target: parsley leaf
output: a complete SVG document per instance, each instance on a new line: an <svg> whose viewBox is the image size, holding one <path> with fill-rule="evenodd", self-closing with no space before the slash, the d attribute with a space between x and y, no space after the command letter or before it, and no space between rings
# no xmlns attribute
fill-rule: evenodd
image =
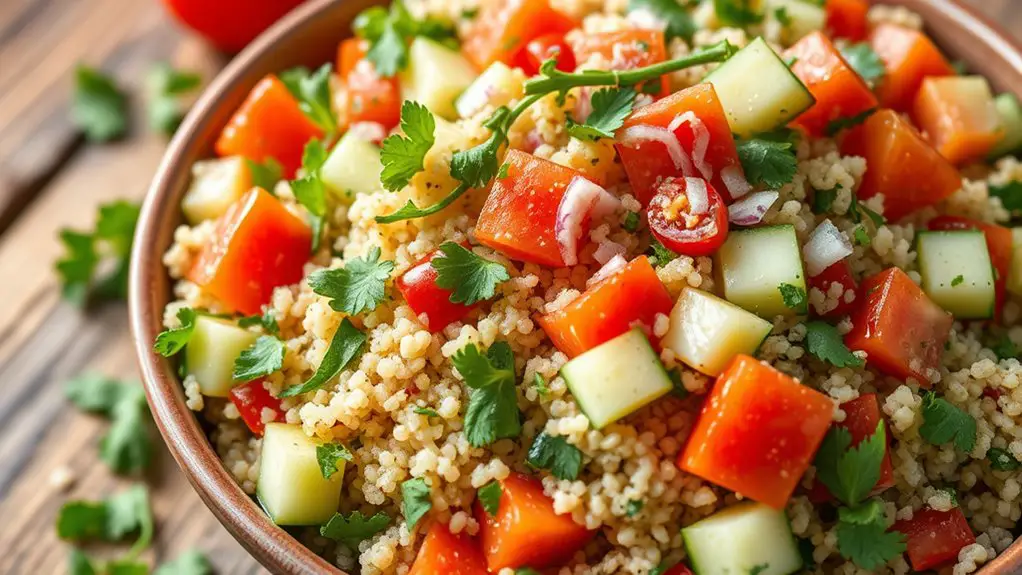
<svg viewBox="0 0 1022 575"><path fill-rule="evenodd" d="M280 393L280 398L292 397L318 389L339 374L354 358L362 348L366 340L366 336L353 325L348 318L344 318L340 326L335 333L319 367L311 378L303 384L287 388Z"/></svg>
<svg viewBox="0 0 1022 575"><path fill-rule="evenodd" d="M323 477L329 480L334 474L338 472L338 461L343 459L348 462L352 462L354 458L353 454L343 445L339 443L324 443L316 446L316 457Z"/></svg>
<svg viewBox="0 0 1022 575"><path fill-rule="evenodd" d="M547 380L538 372L534 376L534 380L533 385L540 396L549 395L550 391Z"/></svg>
<svg viewBox="0 0 1022 575"><path fill-rule="evenodd" d="M233 378L238 381L248 381L274 373L282 368L285 354L285 347L284 342L274 336L262 335L250 347L242 351L234 362Z"/></svg>
<svg viewBox="0 0 1022 575"><path fill-rule="evenodd" d="M662 267L679 257L680 255L667 248L657 239L653 238L650 243L650 247L646 254L652 255L650 263L657 267L657 268Z"/></svg>
<svg viewBox="0 0 1022 575"><path fill-rule="evenodd" d="M792 142L777 141L760 138L737 141L737 152L749 183L753 185L763 185L776 189L792 181L797 170L797 162Z"/></svg>
<svg viewBox="0 0 1022 575"><path fill-rule="evenodd" d="M69 575L96 575L96 569L91 563L88 557L80 550L76 548L72 548L71 553L69 557L68 570Z"/></svg>
<svg viewBox="0 0 1022 575"><path fill-rule="evenodd" d="M877 108L871 108L849 117L840 117L830 121L825 128L825 132L827 136L832 137L844 130L857 126L865 121L877 111Z"/></svg>
<svg viewBox="0 0 1022 575"><path fill-rule="evenodd" d="M952 279L950 283L951 287L956 287L964 282L964 277L961 273Z"/></svg>
<svg viewBox="0 0 1022 575"><path fill-rule="evenodd" d="M806 339L808 351L819 359L830 363L836 367L860 367L864 364L864 360L856 356L846 347L840 334L835 327L821 321L811 321L806 324L807 332Z"/></svg>
<svg viewBox="0 0 1022 575"><path fill-rule="evenodd" d="M726 26L743 27L761 22L764 17L754 9L752 0L713 0L713 3L716 15L720 22Z"/></svg>
<svg viewBox="0 0 1022 575"><path fill-rule="evenodd" d="M371 538L386 529L392 519L384 512L378 512L371 517L367 518L359 511L353 511L347 518L338 512L324 525L320 529L320 534L324 537L343 543L352 551L358 551L359 544L363 541Z"/></svg>
<svg viewBox="0 0 1022 575"><path fill-rule="evenodd" d="M282 179L283 169L280 163L272 157L268 157L262 163L249 159L245 159L252 185L255 187L259 187L272 193L277 183Z"/></svg>
<svg viewBox="0 0 1022 575"><path fill-rule="evenodd" d="M856 244L864 247L868 247L871 243L871 239L864 227L861 224L855 227L853 234L853 239Z"/></svg>
<svg viewBox="0 0 1022 575"><path fill-rule="evenodd" d="M99 540L110 542L118 542L135 532L140 534L123 561L129 562L148 546L152 539L154 525L146 488L139 483L106 500L98 502L82 501L69 501L62 506L58 515L56 527L59 538L72 541Z"/></svg>
<svg viewBox="0 0 1022 575"><path fill-rule="evenodd" d="M421 407L416 407L413 412L420 415L424 415L428 417L439 417L439 413L435 410L431 408Z"/></svg>
<svg viewBox="0 0 1022 575"><path fill-rule="evenodd" d="M629 0L627 8L629 12L640 10L645 10L666 24L665 35L665 41L669 43L674 37L679 37L687 41L691 40L697 28L689 12L675 0Z"/></svg>
<svg viewBox="0 0 1022 575"><path fill-rule="evenodd" d="M975 419L966 412L944 399L939 397L933 391L924 393L922 405L923 424L919 428L920 435L928 442L934 445L942 445L953 441L956 448L963 452L970 452L975 445L976 440L977 426Z"/></svg>
<svg viewBox="0 0 1022 575"><path fill-rule="evenodd" d="M583 124L572 123L568 124L568 133L575 138L589 140L596 140L602 138L614 139L614 132L622 126L625 119L631 114L637 94L633 88L607 88L594 92L591 97L592 105L592 111Z"/></svg>
<svg viewBox="0 0 1022 575"><path fill-rule="evenodd" d="M432 506L431 495L430 489L423 478L417 478L404 481L401 485L402 497L402 511L405 517L409 529L413 528L423 516L429 512Z"/></svg>
<svg viewBox="0 0 1022 575"><path fill-rule="evenodd" d="M477 496L482 506L488 515L492 517L498 512L501 499L503 493L502 488L499 482L493 481L478 489Z"/></svg>
<svg viewBox="0 0 1022 575"><path fill-rule="evenodd" d="M158 567L152 575L213 575L214 572L212 566L204 554L197 550L191 549L182 553L175 559Z"/></svg>
<svg viewBox="0 0 1022 575"><path fill-rule="evenodd" d="M822 214L827 213L831 210L833 203L836 199L837 193L841 188L840 184L825 190L813 189L812 211L816 214Z"/></svg>
<svg viewBox="0 0 1022 575"><path fill-rule="evenodd" d="M881 503L874 499L855 509L843 508L839 509L839 520L836 530L838 541L838 550L843 557L852 561L861 568L872 571L878 568L905 551L905 536L901 533L888 530Z"/></svg>
<svg viewBox="0 0 1022 575"><path fill-rule="evenodd" d="M66 397L82 410L103 415L111 420L111 426L100 442L100 458L118 474L130 473L144 469L152 458L153 446L148 427L148 407L141 386L123 383L94 374L86 374L68 382L65 388Z"/></svg>
<svg viewBox="0 0 1022 575"><path fill-rule="evenodd" d="M991 468L998 471L1014 471L1019 469L1022 465L1011 453L1003 449L993 447L988 450L987 458L990 462Z"/></svg>
<svg viewBox="0 0 1022 575"><path fill-rule="evenodd" d="M629 500L626 506L626 515L629 517L633 517L639 514L644 506L644 502L641 500Z"/></svg>
<svg viewBox="0 0 1022 575"><path fill-rule="evenodd" d="M305 208L313 218L311 224L313 235L311 250L314 253L318 251L327 214L327 207L326 188L320 176L320 169L327 157L326 150L320 140L313 139L306 144L303 151L302 162L303 177L291 181L290 186L297 202Z"/></svg>
<svg viewBox="0 0 1022 575"><path fill-rule="evenodd" d="M534 467L549 470L556 478L564 480L574 480L578 478L582 463L582 454L578 447L568 442L564 437L548 435L545 431L536 436L527 454L527 462Z"/></svg>
<svg viewBox="0 0 1022 575"><path fill-rule="evenodd" d="M380 261L381 248L374 246L367 256L350 260L341 268L319 270L311 274L308 279L309 285L315 293L330 298L330 307L336 311L354 315L375 309L385 296L385 285L395 265L393 261L387 260Z"/></svg>
<svg viewBox="0 0 1022 575"><path fill-rule="evenodd" d="M147 78L147 83L150 94L149 106L147 111L150 125L154 130L169 136L173 135L180 123L184 114L179 97L198 88L201 84L202 78L198 73L176 70L166 63L161 63L151 70Z"/></svg>
<svg viewBox="0 0 1022 575"><path fill-rule="evenodd" d="M468 344L453 355L452 362L468 386L472 389L465 417L464 426L466 437L471 445L479 447L492 443L498 439L516 437L520 434L521 430L515 385L514 356L507 342L499 341L491 345L484 356L475 344Z"/></svg>
<svg viewBox="0 0 1022 575"><path fill-rule="evenodd" d="M1017 212L1022 211L1022 180L1015 180L999 186L989 185L989 196L1000 198L1002 204L1005 209L1011 212Z"/></svg>
<svg viewBox="0 0 1022 575"><path fill-rule="evenodd" d="M777 289L781 294L784 305L789 308L799 313L805 313L807 310L807 295L805 289L801 287L786 283L782 283Z"/></svg>
<svg viewBox="0 0 1022 575"><path fill-rule="evenodd" d="M176 315L180 323L179 327L166 329L159 334L154 343L154 351L159 354L165 357L170 357L181 351L189 341L194 330L197 313L190 308L185 307L178 310Z"/></svg>
<svg viewBox="0 0 1022 575"><path fill-rule="evenodd" d="M292 68L280 74L280 79L298 101L299 107L305 115L322 129L329 138L337 129L337 118L333 110L330 86L330 79L332 68L331 64L325 64L312 73L307 68L301 67Z"/></svg>
<svg viewBox="0 0 1022 575"><path fill-rule="evenodd" d="M437 286L452 292L449 298L451 302L469 305L492 298L496 292L497 286L510 279L509 271L501 264L484 258L455 242L449 241L440 245L439 250L443 253L443 257L434 257L430 263L437 273L435 282Z"/></svg>
<svg viewBox="0 0 1022 575"><path fill-rule="evenodd" d="M134 232L140 210L139 204L121 200L99 206L95 230L85 232L63 229L58 234L65 247L65 255L54 264L62 285L62 298L83 308L93 296L102 299L125 299L127 290L127 275Z"/></svg>
<svg viewBox="0 0 1022 575"><path fill-rule="evenodd" d="M623 229L629 232L634 232L638 229L640 221L639 214L636 212L628 211L625 215L621 225Z"/></svg>
<svg viewBox="0 0 1022 575"><path fill-rule="evenodd" d="M466 150L457 152L452 157L450 169L451 175L468 186L477 188L485 186L499 171L498 156L499 148L506 142L506 134L505 127L493 122L489 122L493 131L488 139L482 143ZM501 107L495 113L495 117L499 115L507 116L508 112L507 107Z"/></svg>
<svg viewBox="0 0 1022 575"><path fill-rule="evenodd" d="M880 422L873 434L859 442L855 447L851 447L851 436L846 427L835 426L830 429L818 451L814 463L817 468L817 476L820 480L836 498L847 505L854 507L867 497L878 481L887 443L885 425Z"/></svg>
<svg viewBox="0 0 1022 575"><path fill-rule="evenodd" d="M271 335L279 335L279 328L276 319L271 311L268 309L262 314L242 317L238 319L238 326L244 328L258 326Z"/></svg>
<svg viewBox="0 0 1022 575"><path fill-rule="evenodd" d="M381 180L384 187L390 191L397 191L407 185L413 176L424 169L424 158L435 142L435 119L431 112L423 105L406 99L401 108L401 130L405 135L392 134L382 141L381 158L382 165Z"/></svg>
<svg viewBox="0 0 1022 575"><path fill-rule="evenodd" d="M862 42L843 47L840 51L842 56L850 67L869 85L873 85L886 74L886 69L882 60L867 42Z"/></svg>
<svg viewBox="0 0 1022 575"><path fill-rule="evenodd" d="M84 132L88 140L95 142L104 142L116 139L124 135L127 130L128 117L127 98L112 78L95 69L79 64L75 73L75 89L71 111L71 117L76 126Z"/></svg>
<svg viewBox="0 0 1022 575"><path fill-rule="evenodd" d="M855 223L861 223L863 214L871 220L875 227L879 228L886 223L886 219L881 215L859 202L857 196L853 193L851 197L851 203L848 210L848 214Z"/></svg>
<svg viewBox="0 0 1022 575"><path fill-rule="evenodd" d="M359 14L353 25L356 34L369 41L370 47L365 58L372 63L381 76L391 77L406 66L408 61L408 47L414 37L421 36L429 38L449 46L455 39L454 29L450 24L433 18L414 20L401 1L391 3L389 12L379 7L372 7Z"/></svg>

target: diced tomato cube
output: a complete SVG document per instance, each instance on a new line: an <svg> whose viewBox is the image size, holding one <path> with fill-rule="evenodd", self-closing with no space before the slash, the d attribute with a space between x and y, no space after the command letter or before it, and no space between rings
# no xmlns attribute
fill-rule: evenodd
<svg viewBox="0 0 1022 575"><path fill-rule="evenodd" d="M831 423L834 409L833 401L821 393L803 385L776 369L747 355L738 355L717 379L678 460L678 466L685 471L777 509L783 508L811 462Z"/></svg>
<svg viewBox="0 0 1022 575"><path fill-rule="evenodd" d="M928 78L923 81L913 107L913 120L926 137L943 156L956 165L985 158L1004 136L1001 121L989 84L986 79L978 76L956 77Z"/></svg>
<svg viewBox="0 0 1022 575"><path fill-rule="evenodd" d="M948 511L939 511L929 508L916 511L912 519L897 521L890 529L906 534L907 539L906 544L908 557L914 571L927 571L954 562L962 548L977 541L962 511L958 506Z"/></svg>
<svg viewBox="0 0 1022 575"><path fill-rule="evenodd" d="M611 276L591 286L578 298L563 308L538 318L538 322L557 348L570 357L574 357L622 334L637 326L641 327L650 335L657 314L668 315L673 307L672 298L645 256L639 256Z"/></svg>
<svg viewBox="0 0 1022 575"><path fill-rule="evenodd" d="M396 285L410 307L419 315L426 314L426 327L433 333L443 330L449 324L462 319L476 306L450 302L451 291L436 285L437 273L431 262L437 257L444 257L443 252L435 250L410 268L396 281Z"/></svg>
<svg viewBox="0 0 1022 575"><path fill-rule="evenodd" d="M249 315L260 313L262 305L269 302L274 288L299 282L303 276L303 268L309 257L312 238L310 227L298 217L289 212L278 200L260 188L253 188L228 209L218 222L211 241L206 244L188 274L188 278L217 299L230 310Z"/></svg>
<svg viewBox="0 0 1022 575"><path fill-rule="evenodd" d="M692 571L685 565L680 563L665 571L664 575L692 575Z"/></svg>
<svg viewBox="0 0 1022 575"><path fill-rule="evenodd" d="M1006 295L1006 283L1010 274L1013 256L1013 236L1010 228L994 224L957 216L940 216L929 221L928 226L929 230L978 230L983 231L992 265L995 269L995 321L1000 319Z"/></svg>
<svg viewBox="0 0 1022 575"><path fill-rule="evenodd" d="M928 143L922 137L909 122L892 110L881 110L874 114L861 125L851 130L842 143L842 151L847 155L857 155L865 158L867 169L857 195L861 198L868 198L878 194L884 194L884 215L891 220L897 220L920 208L933 205L943 200L961 188L961 177L956 169Z"/></svg>
<svg viewBox="0 0 1022 575"><path fill-rule="evenodd" d="M338 103L338 123L343 129L360 122L372 122L380 124L388 132L400 122L400 109L402 102L398 80L394 78L384 78L379 75L372 64L364 58L368 47L366 40L351 37L340 44L338 56L338 71L343 84Z"/></svg>
<svg viewBox="0 0 1022 575"><path fill-rule="evenodd" d="M549 34L564 34L577 26L574 20L550 7L548 0L494 0L482 4L481 9L464 38L462 45L462 52L478 69L483 70L494 62L499 61L509 65L515 65L522 49L533 39Z"/></svg>
<svg viewBox="0 0 1022 575"><path fill-rule="evenodd" d="M525 566L537 569L561 565L568 560L592 538L595 533L574 522L570 514L560 515L555 513L552 499L544 494L542 483L538 480L518 473L513 473L500 482L502 492L497 513L491 517L478 501L475 506L475 516L480 526L480 537L490 572L495 573L506 568L514 569Z"/></svg>
<svg viewBox="0 0 1022 575"><path fill-rule="evenodd" d="M734 139L725 113L712 84L703 83L670 95L649 105L638 108L624 123L618 134L632 127L643 125L667 129L675 119L689 111L697 118L708 136L708 145L703 162L710 173L708 178L699 172L698 158L694 158L696 131L690 122L683 122L675 128L674 133L685 153L692 159L695 173L685 174L675 164L666 146L660 142L618 143L616 147L631 184L633 193L646 206L655 194L658 181L670 176L703 177L711 182L713 188L730 204L731 198L721 173L726 167L743 174Z"/></svg>
<svg viewBox="0 0 1022 575"><path fill-rule="evenodd" d="M876 431L878 425L883 419L876 393L869 393L844 403L840 407L845 413L845 420L834 425L847 429L851 437L850 447L854 448L862 441L872 436ZM888 432L885 452L881 463L879 479L871 491L871 495L876 495L895 485L893 467L890 454L890 435ZM833 496L822 482L817 478L809 494L809 499L814 503L820 503L832 500Z"/></svg>
<svg viewBox="0 0 1022 575"><path fill-rule="evenodd" d="M479 542L465 533L452 534L445 523L434 522L430 527L408 575L488 575L487 566Z"/></svg>
<svg viewBox="0 0 1022 575"><path fill-rule="evenodd" d="M785 52L785 58L795 60L791 70L807 87L817 102L792 122L803 127L812 135L819 136L827 134L829 124L835 120L854 117L877 107L878 101L868 85L847 63L829 39L821 32L815 32L804 37Z"/></svg>
<svg viewBox="0 0 1022 575"><path fill-rule="evenodd" d="M262 162L272 157L282 165L285 177L292 178L300 166L305 145L310 140L323 137L323 131L301 111L296 100L281 81L275 75L268 75L255 86L224 128L215 144L216 153L221 157L239 155L257 162Z"/></svg>
<svg viewBox="0 0 1022 575"><path fill-rule="evenodd" d="M625 70L643 67L665 61L667 57L667 51L663 30L629 29L616 31L577 35L573 38L572 49L576 61L581 67L593 56L599 54L610 70ZM664 75L660 80L660 88L653 90L644 90L655 96L666 96L669 91L669 80Z"/></svg>
<svg viewBox="0 0 1022 575"><path fill-rule="evenodd" d="M563 34L548 34L531 40L525 47L516 62L517 66L521 68L530 76L538 74L543 62L551 58L556 59L556 69L566 72L573 72L576 67L576 61L571 48L566 41Z"/></svg>
<svg viewBox="0 0 1022 575"><path fill-rule="evenodd" d="M229 393L230 400L234 404L243 420L254 435L262 437L266 422L283 421L285 412L281 409L281 401L271 395L269 391L264 387L262 378L234 386ZM263 417L266 410L273 413L273 417L267 421Z"/></svg>
<svg viewBox="0 0 1022 575"><path fill-rule="evenodd" d="M859 302L859 296L857 290L857 284L853 275L850 264L844 259L833 264L817 275L808 278L809 288L816 288L824 294L829 294L834 284L842 285L842 294L846 294L849 290L856 291L855 297L849 301L845 295L839 296L837 306L819 315L823 317L838 317L850 314Z"/></svg>
<svg viewBox="0 0 1022 575"><path fill-rule="evenodd" d="M868 25L867 18L869 7L867 0L826 0L825 6L826 16L826 27L834 38L845 38L856 42L866 39L868 32Z"/></svg>
<svg viewBox="0 0 1022 575"><path fill-rule="evenodd" d="M867 351L867 362L887 374L902 379L913 377L924 387L930 387L929 372L939 367L953 321L953 317L935 303L899 268L891 268L864 280L861 289L863 300L853 317L853 329L845 337L846 345L852 350Z"/></svg>
<svg viewBox="0 0 1022 575"><path fill-rule="evenodd" d="M870 39L871 46L884 63L886 74L877 87L877 93L880 103L883 107L901 111L909 110L924 79L928 77L954 75L954 70L936 46L922 32L893 24L881 24L874 29Z"/></svg>

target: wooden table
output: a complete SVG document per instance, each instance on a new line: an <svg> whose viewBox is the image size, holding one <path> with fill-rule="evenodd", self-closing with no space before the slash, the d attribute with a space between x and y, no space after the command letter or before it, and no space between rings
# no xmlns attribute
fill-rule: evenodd
<svg viewBox="0 0 1022 575"><path fill-rule="evenodd" d="M53 524L59 506L68 498L100 499L130 483L114 477L97 458L97 443L107 424L102 420L81 414L63 400L62 383L88 369L124 379L137 377L123 305L112 304L84 314L61 301L52 263L62 251L55 235L60 227L90 228L94 222L96 204L118 198L142 198L166 142L146 129L141 103L135 100L133 130L124 142L103 146L86 144L66 119L74 65L81 60L111 72L135 95L152 63L165 60L212 75L224 63L199 41L186 36L170 22L156 0L0 0L0 518L0 573L47 574L65 572L68 547L56 539ZM221 573L254 573L262 570L224 530L198 499L166 451L162 450L148 476L157 523L157 539L143 558L160 563L193 546L204 550ZM968 0L1018 33L1022 37L1022 0ZM65 491L51 485L50 477L60 468L71 469L75 482Z"/></svg>

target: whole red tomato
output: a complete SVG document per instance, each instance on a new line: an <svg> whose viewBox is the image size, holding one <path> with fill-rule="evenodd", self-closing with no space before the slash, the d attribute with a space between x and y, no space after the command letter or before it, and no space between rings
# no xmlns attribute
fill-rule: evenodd
<svg viewBox="0 0 1022 575"><path fill-rule="evenodd" d="M269 26L304 0L164 0L165 5L176 18L220 49L229 52L238 52Z"/></svg>

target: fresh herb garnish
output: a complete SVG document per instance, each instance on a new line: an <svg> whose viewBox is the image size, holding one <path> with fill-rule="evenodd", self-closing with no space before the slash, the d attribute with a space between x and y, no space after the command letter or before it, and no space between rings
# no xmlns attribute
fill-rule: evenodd
<svg viewBox="0 0 1022 575"><path fill-rule="evenodd" d="M667 248L655 238L651 239L650 247L647 253L651 255L650 262L652 264L657 268L662 267L680 256L678 254Z"/></svg>
<svg viewBox="0 0 1022 575"><path fill-rule="evenodd" d="M625 215L621 225L624 230L634 233L639 228L640 219L638 212L628 211Z"/></svg>
<svg viewBox="0 0 1022 575"><path fill-rule="evenodd" d="M127 98L112 78L95 69L79 64L75 71L75 90L71 110L71 118L75 125L84 132L87 139L96 142L104 142L116 139L124 135L127 130L128 117Z"/></svg>
<svg viewBox="0 0 1022 575"><path fill-rule="evenodd" d="M335 333L319 367L311 378L303 384L287 388L280 393L281 398L293 397L318 389L339 374L354 358L362 348L366 340L366 336L353 325L348 318L344 318L340 326Z"/></svg>
<svg viewBox="0 0 1022 575"><path fill-rule="evenodd" d="M867 247L871 244L871 239L864 227L860 224L854 228L853 235L853 239L856 245Z"/></svg>
<svg viewBox="0 0 1022 575"><path fill-rule="evenodd" d="M309 275L308 282L313 291L322 296L330 298L329 304L332 309L351 315L373 310L385 297L385 286L395 266L394 262L389 260L380 261L381 249L375 245L365 257L348 260L342 268L319 270Z"/></svg>
<svg viewBox="0 0 1022 575"><path fill-rule="evenodd" d="M417 478L404 481L401 485L402 497L403 498L402 509L404 515L409 529L413 528L418 522L432 508L431 493L430 489L423 478Z"/></svg>
<svg viewBox="0 0 1022 575"><path fill-rule="evenodd" d="M386 529L392 519L384 512L378 512L368 518L363 515L361 511L354 511L346 517L339 513L335 513L333 517L324 525L320 529L320 534L329 539L343 543L351 550L357 552L361 542L371 538Z"/></svg>
<svg viewBox="0 0 1022 575"><path fill-rule="evenodd" d="M320 176L320 169L325 162L327 157L326 151L321 141L314 139L308 142L303 150L302 165L304 176L290 182L290 186L297 202L305 208L312 217L311 225L312 231L312 241L311 252L318 251L327 214L327 208L326 187Z"/></svg>
<svg viewBox="0 0 1022 575"><path fill-rule="evenodd" d="M475 344L468 344L453 355L452 362L468 386L472 389L465 417L464 428L467 440L475 447L488 445L499 439L517 437L521 431L515 384L514 358L510 347L506 342L496 341L483 355Z"/></svg>
<svg viewBox="0 0 1022 575"><path fill-rule="evenodd" d="M493 481L478 489L477 496L483 508L489 516L494 517L498 512L501 499L503 493L502 488L499 482Z"/></svg>
<svg viewBox="0 0 1022 575"><path fill-rule="evenodd" d="M202 553L195 549L191 549L184 552L175 559L158 567L153 573L153 575L213 575L214 572L212 566L206 557Z"/></svg>
<svg viewBox="0 0 1022 575"><path fill-rule="evenodd" d="M1019 354L1018 348L1007 334L1002 334L997 340L992 343L989 347L997 356L1001 360L1015 358L1017 358Z"/></svg>
<svg viewBox="0 0 1022 575"><path fill-rule="evenodd" d="M325 443L316 446L316 457L323 477L329 480L334 474L338 472L338 461L343 460L349 462L354 462L354 455L343 445L339 443Z"/></svg>
<svg viewBox="0 0 1022 575"><path fill-rule="evenodd" d="M180 323L179 327L166 329L159 334L155 340L153 348L155 352L165 357L170 357L178 353L186 346L194 331L195 322L197 315L195 311L188 307L184 307L179 309L176 315Z"/></svg>
<svg viewBox="0 0 1022 575"><path fill-rule="evenodd" d="M843 130L852 128L863 123L878 110L875 108L870 108L853 116L847 117L840 117L830 121L825 128L825 132L828 137L833 137Z"/></svg>
<svg viewBox="0 0 1022 575"><path fill-rule="evenodd" d="M862 367L864 360L854 355L845 345L841 335L835 327L822 321L812 321L805 324L807 331L806 337L807 349L810 353L822 361L826 361L837 367Z"/></svg>
<svg viewBox="0 0 1022 575"><path fill-rule="evenodd" d="M812 212L816 214L824 214L830 211L841 187L840 183L828 189L821 190L813 188Z"/></svg>
<svg viewBox="0 0 1022 575"><path fill-rule="evenodd" d="M790 309L800 313L805 313L807 309L807 295L805 289L801 287L786 283L782 283L777 288L781 295L784 305Z"/></svg>
<svg viewBox="0 0 1022 575"><path fill-rule="evenodd" d="M964 282L964 277L961 273L952 279L950 283L951 287L956 287Z"/></svg>
<svg viewBox="0 0 1022 575"><path fill-rule="evenodd" d="M247 158L244 160L248 170L252 186L261 188L268 191L272 194L277 183L282 179L283 169L279 162L272 157L268 157L261 163Z"/></svg>
<svg viewBox="0 0 1022 575"><path fill-rule="evenodd" d="M737 141L737 152L748 182L754 186L763 185L773 189L777 189L792 181L797 170L797 162L793 144L789 141L781 141L759 137L751 139Z"/></svg>
<svg viewBox="0 0 1022 575"><path fill-rule="evenodd" d="M793 21L788 11L786 6L781 6L774 9L773 14L775 20L784 28L790 27Z"/></svg>
<svg viewBox="0 0 1022 575"><path fill-rule="evenodd" d="M144 470L152 458L153 446L148 427L148 408L144 393L140 386L116 381L94 374L86 374L68 382L64 391L69 400L83 410L100 414L110 419L111 425L100 444L100 457L115 473L124 474Z"/></svg>
<svg viewBox="0 0 1022 575"><path fill-rule="evenodd" d="M816 455L814 463L817 469L817 476L835 498L850 507L855 507L866 498L878 482L887 444L886 432L883 422L879 422L873 434L859 442L855 447L851 447L852 437L847 428L840 426L833 426L826 435Z"/></svg>
<svg viewBox="0 0 1022 575"><path fill-rule="evenodd" d="M352 27L358 36L369 41L370 47L365 58L372 63L379 74L385 77L391 77L408 64L408 47L415 36L423 36L449 45L454 41L455 31L449 24L433 18L417 20L409 13L402 2L396 1L391 4L389 11L379 7L372 7L359 14Z"/></svg>
<svg viewBox="0 0 1022 575"><path fill-rule="evenodd" d="M62 298L82 308L94 297L100 299L125 299L127 291L127 277L134 232L140 210L139 204L121 200L99 206L95 229L88 232L80 232L65 228L60 230L59 237L65 248L65 255L54 264L62 285Z"/></svg>
<svg viewBox="0 0 1022 575"><path fill-rule="evenodd" d="M258 326L271 335L279 335L279 326L273 313L267 308L263 314L259 314L238 318L238 326L244 328Z"/></svg>
<svg viewBox="0 0 1022 575"><path fill-rule="evenodd" d="M730 26L742 28L762 21L763 15L754 9L752 0L713 0L714 10L719 21L726 26Z"/></svg>
<svg viewBox="0 0 1022 575"><path fill-rule="evenodd" d="M420 407L416 407L413 411L417 414L422 415L429 417L439 417L439 413L435 410L431 408Z"/></svg>
<svg viewBox="0 0 1022 575"><path fill-rule="evenodd" d="M853 193L851 196L851 202L847 213L854 223L861 223L863 215L870 219L877 229L886 223L886 219L881 215L859 202L857 196Z"/></svg>
<svg viewBox="0 0 1022 575"><path fill-rule="evenodd" d="M838 510L839 520L836 530L838 547L841 556L852 561L861 568L871 572L905 552L905 535L896 531L889 531L882 505L878 500L872 499L855 508L842 507Z"/></svg>
<svg viewBox="0 0 1022 575"><path fill-rule="evenodd" d="M549 395L550 391L547 380L539 373L537 372L534 377L533 385L537 392L540 396L544 396Z"/></svg>
<svg viewBox="0 0 1022 575"><path fill-rule="evenodd" d="M535 437L527 455L527 461L532 467L549 470L556 478L564 480L574 480L578 478L582 462L582 453L579 448L567 441L564 437L548 435L545 431Z"/></svg>
<svg viewBox="0 0 1022 575"><path fill-rule="evenodd" d="M687 9L675 0L629 0L627 8L628 12L639 10L646 10L660 21L667 25L664 31L666 43L676 37L680 37L688 43L696 31L697 27Z"/></svg>
<svg viewBox="0 0 1022 575"><path fill-rule="evenodd" d="M201 85L202 79L198 73L176 70L167 63L159 63L149 74L147 78L147 86L150 93L150 99L148 109L149 122L152 129L168 136L173 135L182 120L184 113L179 97L193 91Z"/></svg>
<svg viewBox="0 0 1022 575"><path fill-rule="evenodd" d="M143 485L137 484L106 500L97 502L83 501L70 501L64 504L60 510L56 524L57 534L61 539L73 541L98 540L110 542L118 542L137 531L138 537L127 554L118 562L132 562L149 544L153 535L154 523L149 503L148 492Z"/></svg>
<svg viewBox="0 0 1022 575"><path fill-rule="evenodd" d="M1000 199L1003 207L1010 212L1015 213L1022 211L1022 180L1014 180L1002 185L989 185L989 197L995 197Z"/></svg>
<svg viewBox="0 0 1022 575"><path fill-rule="evenodd" d="M636 97L636 91L632 88L606 88L594 92L591 97L592 111L583 124L570 122L567 128L569 135L578 139L595 140L602 138L613 139L615 131L621 127L624 121L632 112Z"/></svg>
<svg viewBox="0 0 1022 575"><path fill-rule="evenodd" d="M867 42L861 42L844 47L840 51L842 56L850 67L868 84L872 86L886 74L886 69L882 60Z"/></svg>
<svg viewBox="0 0 1022 575"><path fill-rule="evenodd" d="M455 242L449 241L440 245L439 249L443 256L433 258L430 265L437 271L436 286L452 291L449 297L450 302L468 305L492 298L500 284L511 279L508 271L502 264L485 259Z"/></svg>
<svg viewBox="0 0 1022 575"><path fill-rule="evenodd" d="M634 517L640 513L644 506L644 502L641 500L629 500L627 504L625 509L627 517Z"/></svg>
<svg viewBox="0 0 1022 575"><path fill-rule="evenodd" d="M977 425L975 420L971 415L929 390L923 395L922 410L923 423L919 429L919 435L928 442L934 445L941 445L952 442L958 450L966 453L971 451L975 445L977 432Z"/></svg>
<svg viewBox="0 0 1022 575"><path fill-rule="evenodd" d="M413 101L404 101L401 111L401 130L404 135L394 134L383 140L380 157L382 165L381 180L384 188L390 191L397 191L406 186L413 176L424 169L424 158L435 142L435 120L433 114L423 105Z"/></svg>
<svg viewBox="0 0 1022 575"><path fill-rule="evenodd" d="M328 62L313 72L303 67L292 68L280 74L280 79L299 103L299 107L305 115L325 132L325 138L330 139L337 129L337 118L333 110L330 86L330 79L333 67Z"/></svg>
<svg viewBox="0 0 1022 575"><path fill-rule="evenodd" d="M990 463L991 468L997 471L1014 471L1019 469L1022 465L1011 453L1004 449L993 447L988 450L987 457Z"/></svg>
<svg viewBox="0 0 1022 575"><path fill-rule="evenodd" d="M264 335L259 337L250 347L242 351L234 362L233 377L236 381L248 381L274 373L282 368L285 351L284 342L273 336Z"/></svg>

